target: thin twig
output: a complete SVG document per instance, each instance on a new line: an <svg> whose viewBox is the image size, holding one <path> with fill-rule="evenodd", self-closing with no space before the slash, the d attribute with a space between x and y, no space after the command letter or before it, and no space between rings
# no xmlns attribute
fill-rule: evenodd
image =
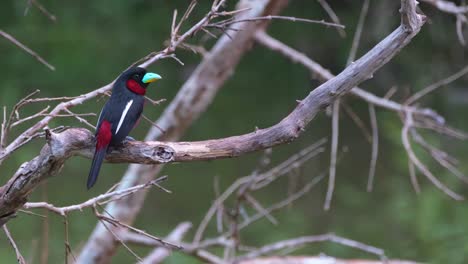
<svg viewBox="0 0 468 264"><path fill-rule="evenodd" d="M414 128L411 132L412 137L416 143L417 143L425 149L439 164L448 170L457 177L464 182L468 184L468 177L458 170L452 163L456 163L458 161L452 157L445 152L433 146L426 141Z"/></svg>
<svg viewBox="0 0 468 264"><path fill-rule="evenodd" d="M301 53L267 34L263 30L256 33L256 40L263 45L271 49L280 53L294 62L297 62L303 65L313 73L318 76L321 81L325 81L330 80L335 77L330 71L324 68L319 64L308 57L305 54ZM371 93L357 87L355 87L350 91L353 95L377 106L398 112L407 112L409 111L416 115L426 117L434 120L442 124L444 123L444 118L430 109L418 108L411 106L404 105L388 99L379 97Z"/></svg>
<svg viewBox="0 0 468 264"><path fill-rule="evenodd" d="M388 100L389 99L397 92L398 88L397 86L392 86L386 93L383 97L383 98Z"/></svg>
<svg viewBox="0 0 468 264"><path fill-rule="evenodd" d="M142 118L153 126L160 130L163 135L164 133L165 135L166 131L160 127L154 122L149 118L146 115L142 114L141 116Z"/></svg>
<svg viewBox="0 0 468 264"><path fill-rule="evenodd" d="M155 264L163 262L165 258L166 258L172 253L169 249L161 247L158 247L146 257L144 258L142 263L145 264ZM186 233L189 231L192 226L193 225L189 222L184 222L177 225L165 239L168 241L175 242L177 243L181 241Z"/></svg>
<svg viewBox="0 0 468 264"><path fill-rule="evenodd" d="M36 0L32 0L32 2L47 18L53 22L56 22L57 20L56 16L48 11L43 5Z"/></svg>
<svg viewBox="0 0 468 264"><path fill-rule="evenodd" d="M6 225L3 225L3 231L4 231L7 238L10 244L13 248L15 252L17 260L19 264L26 264L24 258L19 250L19 249L14 240Z"/></svg>
<svg viewBox="0 0 468 264"><path fill-rule="evenodd" d="M60 114L65 108L69 108L81 104L86 101L106 93L111 89L113 82L93 91L79 96L71 100L61 103L54 108L50 113L51 116L47 116L19 135L15 140L5 147L3 152L0 152L0 164L16 150L30 141L42 129L52 120L55 115ZM174 41L166 48L159 52L151 52L147 57L143 58L144 62L138 65L144 68L161 59L168 58L172 58L172 55L179 46L188 38L192 36L203 27L207 25L218 11L216 8L210 10L202 19ZM219 8L224 4L226 0L221 0L216 7Z"/></svg>
<svg viewBox="0 0 468 264"><path fill-rule="evenodd" d="M375 175L377 160L378 156L379 136L377 118L374 105L370 104L369 105L369 115L371 123L372 131L372 148L370 165L369 172L367 187L367 192L372 192Z"/></svg>
<svg viewBox="0 0 468 264"><path fill-rule="evenodd" d="M74 262L76 262L76 258L74 254L73 253L71 245L70 247L69 236L69 227L68 218L67 216L63 216L64 226L64 232L65 240L64 238L65 250L65 263L68 263L69 253L72 257Z"/></svg>
<svg viewBox="0 0 468 264"><path fill-rule="evenodd" d="M250 187L253 190L258 190L265 187L270 184L280 176L286 174L298 166L300 166L305 162L323 151L323 146L326 142L326 139L322 139L305 148L278 165L263 173L256 175L251 175L239 178L232 184L220 195L217 198L213 203L205 215L198 227L194 237L193 243L198 244L203 236L206 228L220 206L234 193L243 185L252 182L252 178L255 178L256 183Z"/></svg>
<svg viewBox="0 0 468 264"><path fill-rule="evenodd" d="M416 194L419 194L421 191L418 181L414 164L411 159L408 159L408 167L410 176L410 180L413 188Z"/></svg>
<svg viewBox="0 0 468 264"><path fill-rule="evenodd" d="M93 208L94 213L99 220L105 221L115 226L118 226L126 228L141 235L145 236L154 240L160 243L160 245L170 249L182 249L182 247L180 246L160 238L152 235L142 230L138 229L134 227L121 222L117 220L113 217L108 217L98 212L96 206L91 207Z"/></svg>
<svg viewBox="0 0 468 264"><path fill-rule="evenodd" d="M468 66L466 66L454 74L444 79L438 81L428 86L414 94L405 101L405 104L409 104L408 105L412 104L417 101L424 96L443 86L447 85L453 82L468 73Z"/></svg>
<svg viewBox="0 0 468 264"><path fill-rule="evenodd" d="M127 251L137 259L140 264L142 262L142 258L135 253L126 243L126 242L121 239L120 236L117 235L116 232L113 231L111 227L108 227L105 220L98 217L98 218L101 223L107 230L107 231L111 233L115 240L119 242L120 244L124 246ZM97 217L98 214L97 209L95 209L95 213ZM112 224L114 223L109 223Z"/></svg>
<svg viewBox="0 0 468 264"><path fill-rule="evenodd" d="M320 24L322 25L344 29L345 27L344 25L330 22L327 22L323 20L316 20L301 18L285 16L267 15L269 16L258 17L243 19L233 20L231 19L225 20L211 24L207 25L207 27L224 28L230 25L239 23L248 22L260 21L269 20L285 20L295 22L302 22L316 24Z"/></svg>
<svg viewBox="0 0 468 264"><path fill-rule="evenodd" d="M85 119L80 116L95 116L97 115L93 113L83 114L76 114L72 112L72 111L67 108L65 108L64 111L70 114L68 115L75 118L81 123L83 123L93 129L96 129L96 127L90 123Z"/></svg>
<svg viewBox="0 0 468 264"><path fill-rule="evenodd" d="M437 179L432 173L418 158L412 149L411 144L409 138L409 131L413 125L413 119L411 114L408 114L405 119L404 126L401 133L402 141L407 153L409 158L419 171L425 175L436 187L455 200L464 200L463 196L456 193L451 190Z"/></svg>
<svg viewBox="0 0 468 264"><path fill-rule="evenodd" d="M330 161L329 174L329 178L328 187L325 200L324 207L325 210L329 210L332 200L335 183L336 168L337 154L338 147L339 131L339 121L340 101L339 99L334 102L333 106L332 127L331 153Z"/></svg>
<svg viewBox="0 0 468 264"><path fill-rule="evenodd" d="M0 140L0 148L3 149L6 145L6 126L7 122L6 111L6 106L3 106L3 120L1 125Z"/></svg>
<svg viewBox="0 0 468 264"><path fill-rule="evenodd" d="M0 30L0 36L2 36L11 42L15 45L23 50L35 58L40 62L50 69L50 70L55 71L55 67L53 66L44 59L39 55L35 52L20 42L12 36L2 30Z"/></svg>
<svg viewBox="0 0 468 264"><path fill-rule="evenodd" d="M341 24L339 17L336 14L327 1L323 0L317 0L322 7L329 16L332 21L337 24ZM344 29L340 28L337 28L337 30L339 34L342 38L346 37L346 33Z"/></svg>
<svg viewBox="0 0 468 264"><path fill-rule="evenodd" d="M369 0L364 0L364 1L360 14L358 22L354 36L352 44L349 55L348 54L347 65L348 65L354 61L356 57L357 52L363 29L367 13L368 13L369 5Z"/></svg>
<svg viewBox="0 0 468 264"><path fill-rule="evenodd" d="M346 114L350 117L356 125L362 132L367 141L370 143L372 142L372 137L370 132L369 131L369 130L362 120L359 116L359 115L355 113L351 107L346 102L342 102L341 105Z"/></svg>
<svg viewBox="0 0 468 264"><path fill-rule="evenodd" d="M261 248L238 258L237 261L242 260L255 258L264 255L286 248L294 248L306 244L328 241L343 245L349 247L359 249L359 250L373 254L383 258L385 257L383 250L360 242L342 237L337 236L334 234L323 234L325 235L309 236L296 238L282 241L261 247Z"/></svg>

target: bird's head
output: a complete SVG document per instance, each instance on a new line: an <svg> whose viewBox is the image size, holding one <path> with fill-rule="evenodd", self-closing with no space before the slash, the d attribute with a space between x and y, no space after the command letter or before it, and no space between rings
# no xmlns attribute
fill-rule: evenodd
<svg viewBox="0 0 468 264"><path fill-rule="evenodd" d="M117 79L116 84L124 84L126 88L136 94L143 95L146 93L146 89L149 84L158 80L162 79L162 77L155 73L147 72L146 69L139 67L132 67L121 74L119 78Z"/></svg>

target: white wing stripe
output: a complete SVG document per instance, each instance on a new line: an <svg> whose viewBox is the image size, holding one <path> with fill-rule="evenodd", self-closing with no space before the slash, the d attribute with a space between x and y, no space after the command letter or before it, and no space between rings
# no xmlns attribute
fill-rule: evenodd
<svg viewBox="0 0 468 264"><path fill-rule="evenodd" d="M127 114L133 102L133 100L130 100L125 107L125 109L123 111L122 115L120 119L115 133L117 134Z"/></svg>
<svg viewBox="0 0 468 264"><path fill-rule="evenodd" d="M99 122L101 118L104 108L102 109L101 110L101 111L99 115L98 120L96 124L96 128L98 128Z"/></svg>

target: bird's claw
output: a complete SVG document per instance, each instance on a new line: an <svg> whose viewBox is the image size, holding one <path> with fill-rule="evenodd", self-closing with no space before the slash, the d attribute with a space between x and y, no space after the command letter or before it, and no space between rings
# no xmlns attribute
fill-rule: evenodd
<svg viewBox="0 0 468 264"><path fill-rule="evenodd" d="M133 137L129 136L125 136L127 137L123 140L123 143L125 143L129 141L136 141Z"/></svg>

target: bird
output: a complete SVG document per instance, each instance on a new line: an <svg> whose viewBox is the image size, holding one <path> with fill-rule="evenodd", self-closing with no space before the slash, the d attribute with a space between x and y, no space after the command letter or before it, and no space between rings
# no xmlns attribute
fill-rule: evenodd
<svg viewBox="0 0 468 264"><path fill-rule="evenodd" d="M119 146L127 137L130 132L138 122L144 107L145 101L144 95L149 84L163 78L159 74L148 72L144 68L138 67L131 67L123 72L114 83L112 87L112 94L102 109L97 122L95 136L95 149L93 158L87 181L87 186L88 190L93 187L97 180L101 166L106 155L111 147Z"/></svg>

